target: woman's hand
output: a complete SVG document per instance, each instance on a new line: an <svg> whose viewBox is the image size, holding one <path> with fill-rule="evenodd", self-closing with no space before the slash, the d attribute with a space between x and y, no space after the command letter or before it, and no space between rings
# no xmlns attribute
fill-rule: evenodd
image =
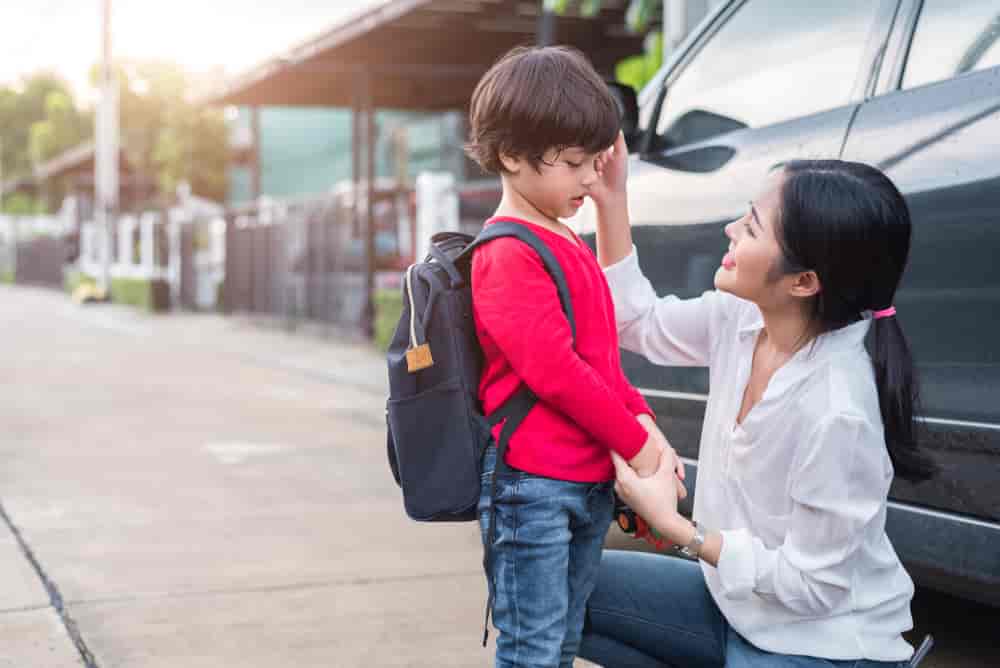
<svg viewBox="0 0 1000 668"><path fill-rule="evenodd" d="M678 500L686 497L686 490L682 482L675 472L678 465L683 466L673 449L668 447L661 455L659 467L650 477L641 478L624 459L615 452L611 453L616 471L615 490L625 503L661 533L669 538L677 533L675 526L684 519L677 511Z"/></svg>
<svg viewBox="0 0 1000 668"><path fill-rule="evenodd" d="M613 146L599 155L597 159L596 166L598 177L596 182L589 188L589 193L595 204L599 210L613 206L624 205L628 166L628 150L624 139L624 135L620 132Z"/></svg>
<svg viewBox="0 0 1000 668"><path fill-rule="evenodd" d="M626 188L628 165L628 153L623 133L619 133L617 140L613 146L596 159L597 178L587 191L595 204L596 222L596 242L598 259L601 267L608 267L628 256L632 248L632 239L629 221Z"/></svg>

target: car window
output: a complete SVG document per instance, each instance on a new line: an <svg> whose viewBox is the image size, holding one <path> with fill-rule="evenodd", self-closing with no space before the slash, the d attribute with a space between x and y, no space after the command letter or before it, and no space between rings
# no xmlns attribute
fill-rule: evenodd
<svg viewBox="0 0 1000 668"><path fill-rule="evenodd" d="M995 0L924 0L910 48L903 79L903 88L910 88L960 75L972 71L1000 65L1000 4Z"/></svg>
<svg viewBox="0 0 1000 668"><path fill-rule="evenodd" d="M835 2L790 3L785 0L747 0L708 41L669 85L657 126L660 147L674 147L741 128L760 127L838 107L849 103L879 4L871 0L839 0Z"/></svg>

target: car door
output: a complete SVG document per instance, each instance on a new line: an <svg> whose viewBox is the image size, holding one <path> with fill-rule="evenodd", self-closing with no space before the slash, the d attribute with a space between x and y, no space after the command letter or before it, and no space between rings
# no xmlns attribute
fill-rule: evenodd
<svg viewBox="0 0 1000 668"><path fill-rule="evenodd" d="M711 18L690 44L682 58L667 65L650 90L643 91L639 126L647 129L647 145L629 167L629 208L641 265L658 293L692 297L714 287L712 279L727 246L722 230L725 223L741 216L775 164L794 158L839 156L855 108L873 81L873 66L888 36L896 1L844 0L834 3L788 3L781 0L747 0L731 3ZM672 443L685 457L696 458L708 381L706 370L654 367L637 356L625 352L623 362L628 376L661 415L668 415Z"/></svg>
<svg viewBox="0 0 1000 668"><path fill-rule="evenodd" d="M890 535L901 556L947 590L985 600L992 588L992 602L1000 605L1000 489L996 484L1000 471L1000 283L997 259L1000 255L1000 4L995 0L909 0L902 3L876 93L859 110L845 146L844 158L870 163L883 169L905 196L911 209L913 232L909 264L896 300L898 316L910 341L922 381L923 440L945 470L935 480L915 486L897 479L890 494L898 502L889 523Z"/></svg>

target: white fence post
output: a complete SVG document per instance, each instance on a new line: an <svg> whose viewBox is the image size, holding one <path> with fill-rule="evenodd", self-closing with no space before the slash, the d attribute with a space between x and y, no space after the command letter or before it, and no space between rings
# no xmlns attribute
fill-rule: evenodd
<svg viewBox="0 0 1000 668"><path fill-rule="evenodd" d="M140 226L140 263L142 275L146 278L157 278L158 270L155 259L155 228L158 222L159 214L153 211L149 211L142 214L139 222Z"/></svg>
<svg viewBox="0 0 1000 668"><path fill-rule="evenodd" d="M429 249L429 242L432 235L438 232L459 230L459 205L454 174L443 172L421 172L416 179L416 222L415 261L422 261Z"/></svg>
<svg viewBox="0 0 1000 668"><path fill-rule="evenodd" d="M136 220L131 216L123 216L117 221L118 239L118 253L117 262L112 262L112 275L127 276L132 273L133 263L133 253L134 231Z"/></svg>

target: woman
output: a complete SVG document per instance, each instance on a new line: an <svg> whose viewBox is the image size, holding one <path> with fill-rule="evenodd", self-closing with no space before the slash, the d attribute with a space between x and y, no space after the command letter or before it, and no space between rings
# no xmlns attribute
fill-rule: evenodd
<svg viewBox="0 0 1000 668"><path fill-rule="evenodd" d="M870 166L839 161L797 161L775 169L743 217L724 228L730 244L715 277L715 290L695 299L658 298L639 268L624 204L625 150L622 141L601 161L602 181L591 194L598 208L597 251L613 292L621 345L661 365L710 367L710 387L701 440L693 524L677 512L677 483L666 456L654 477L640 479L616 458L619 495L660 534L698 558L697 562L637 553L605 552L596 589L588 604L588 626L580 655L608 668L683 666L902 666L913 652L901 634L912 626L909 607L914 588L884 532L887 498L893 474L917 481L933 475L935 465L915 447L913 418L915 387L912 360L892 303L907 260L911 226L906 202L888 178ZM874 336L870 356L863 343L870 329Z"/></svg>

